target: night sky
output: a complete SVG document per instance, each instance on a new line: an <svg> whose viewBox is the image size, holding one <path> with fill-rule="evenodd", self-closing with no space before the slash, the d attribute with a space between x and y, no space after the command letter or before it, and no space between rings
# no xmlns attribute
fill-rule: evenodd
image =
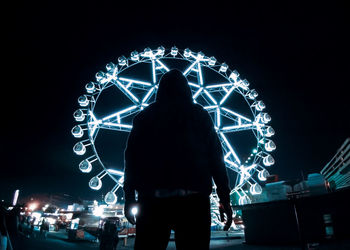
<svg viewBox="0 0 350 250"><path fill-rule="evenodd" d="M349 41L347 37L349 30L349 9L339 2L330 1L326 4L307 5L294 1L284 5L266 4L239 6L210 1L206 6L164 2L131 3L123 6L109 3L92 3L79 5L29 4L24 5L16 4L7 9L10 14L4 22L2 56L3 68L1 90L1 150L0 199L9 199L14 189L21 189L23 197L35 193L66 193L86 199L98 199L102 193L90 190L87 183L92 176L82 174L77 167L82 159L73 153L72 148L77 140L73 138L70 131L75 124L72 114L78 107L77 98L85 92L84 85L93 79L96 72L105 68L105 64L111 61L115 62L120 55L128 56L132 50L142 51L146 46L155 49L159 46L185 48L215 56L219 62L224 62L244 76L258 92L272 118L271 124L277 133L273 138L278 148L273 154L276 164L270 169L270 173L279 175L281 179L295 179L313 172L319 172L350 134L348 79L349 65Z"/></svg>

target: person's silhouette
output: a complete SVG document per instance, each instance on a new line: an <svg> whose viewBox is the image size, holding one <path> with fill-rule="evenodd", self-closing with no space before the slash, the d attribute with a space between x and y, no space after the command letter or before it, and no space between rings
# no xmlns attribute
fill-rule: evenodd
<svg viewBox="0 0 350 250"><path fill-rule="evenodd" d="M133 120L133 127L128 139L125 157L124 191L125 195L125 215L130 223L135 224L135 218L131 211L134 205L139 208L136 217L136 230L135 249L166 249L172 229L175 233L175 242L178 249L209 249L211 220L209 195L212 191L212 179L214 180L221 205L228 218L226 225L226 229L232 224L232 213L229 196L230 190L221 145L209 114L199 105L193 103L192 95L187 80L179 70L171 70L162 76L159 83L156 101L139 113ZM135 199L135 190L138 194L138 200Z"/></svg>

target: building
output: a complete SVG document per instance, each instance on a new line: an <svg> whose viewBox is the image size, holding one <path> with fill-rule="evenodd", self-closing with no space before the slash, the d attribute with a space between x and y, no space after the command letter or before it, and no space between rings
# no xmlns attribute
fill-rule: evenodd
<svg viewBox="0 0 350 250"><path fill-rule="evenodd" d="M336 153L333 157L326 165L321 171L321 173L329 183L331 190L335 190L343 188L350 186L350 138L347 138L340 148L338 149Z"/></svg>

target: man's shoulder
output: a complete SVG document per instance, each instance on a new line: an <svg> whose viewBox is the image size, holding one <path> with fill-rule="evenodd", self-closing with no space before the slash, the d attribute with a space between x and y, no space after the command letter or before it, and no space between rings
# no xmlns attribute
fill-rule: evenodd
<svg viewBox="0 0 350 250"><path fill-rule="evenodd" d="M151 104L146 107L133 118L134 122L143 121L146 119L148 119L153 115L156 108L156 107L155 103L153 103Z"/></svg>

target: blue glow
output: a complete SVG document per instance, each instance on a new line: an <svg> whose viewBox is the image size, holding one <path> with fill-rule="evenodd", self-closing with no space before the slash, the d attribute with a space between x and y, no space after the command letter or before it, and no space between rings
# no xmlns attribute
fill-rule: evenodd
<svg viewBox="0 0 350 250"><path fill-rule="evenodd" d="M168 50L161 46L154 50L147 48L141 53L133 51L128 58L123 56L119 57L117 63L111 62L106 65L106 72L99 71L96 75L97 82L90 82L84 86L89 95L82 95L78 100L79 105L86 108L75 111L73 115L77 122L85 122L74 127L71 132L74 137L79 138L88 135L90 144L85 140L74 145L73 149L76 154L81 155L86 154L86 146L91 144L96 156L93 160L90 157L80 162L79 169L86 174L92 171L92 161L97 160L102 164L104 171L90 180L89 185L96 190L102 187L102 178L107 174L118 184L105 197L106 204L112 204L116 200L115 191L123 185L123 171L105 168L97 153L94 143L95 138L99 135L100 129L130 132L132 128L130 121L137 113L149 105L158 88L157 81L161 75L170 70L167 65L169 60L184 61L183 73L189 80L189 85L193 94L193 102L202 105L214 119L214 127L218 135L225 153L224 161L228 169L237 173L236 185L232 191L240 194L240 203L250 203L250 199L243 191L244 184L249 183L251 194L258 194L261 187L256 185L254 178L258 177L262 181L266 179L267 172L262 165L269 167L275 163L273 157L267 153L275 150L276 146L273 141L267 139L275 134L273 128L266 125L272 118L266 113L261 112L267 108L263 102L255 100L258 95L255 89L249 90L249 82L241 79L239 74L236 70L230 71L226 63L218 63L215 57L209 57L201 52L196 53L187 48L181 52L175 46ZM99 119L94 115L93 111L101 92L110 87L122 92L134 105L123 107ZM228 139L230 133L238 133L244 130L251 130L259 145L246 160L253 165L247 166L241 165L241 161L234 149L234 145ZM226 102L237 95L244 98L252 112L244 115L235 107L224 107ZM141 74L137 80L129 73L128 69L139 64L149 65L149 80L144 81ZM226 79L221 83L213 83L209 84L205 81L207 77L206 73L208 68L218 74L218 79ZM253 174L254 170L258 171L258 176ZM88 120L84 119L88 113ZM85 129L89 133L84 133ZM231 105L230 101L227 105Z"/></svg>

